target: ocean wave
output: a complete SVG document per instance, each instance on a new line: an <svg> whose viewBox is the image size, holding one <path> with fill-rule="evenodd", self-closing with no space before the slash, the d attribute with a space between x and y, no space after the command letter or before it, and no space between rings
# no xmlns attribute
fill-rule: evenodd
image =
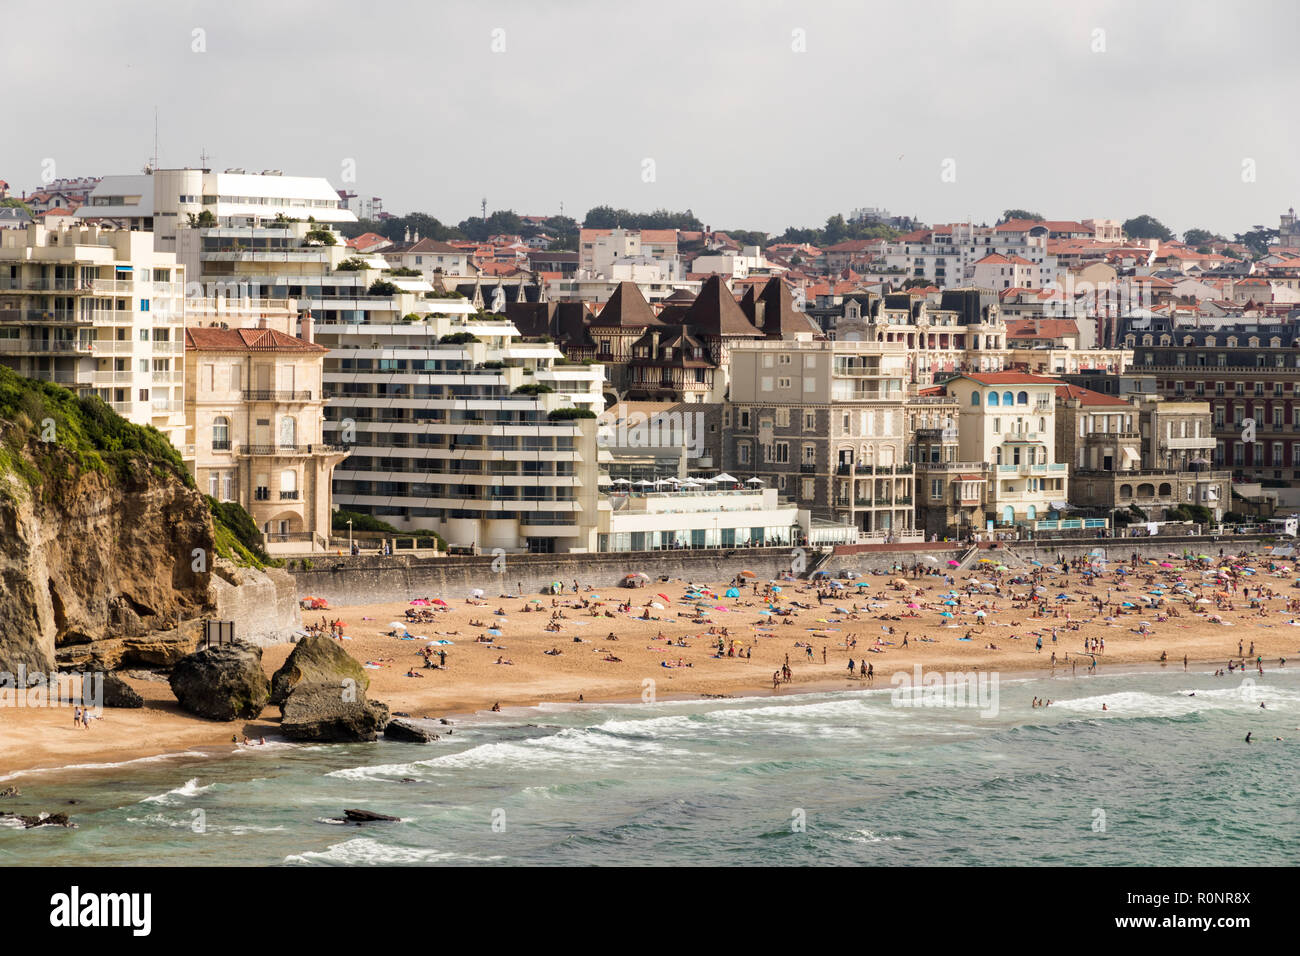
<svg viewBox="0 0 1300 956"><path fill-rule="evenodd" d="M1089 713L1092 717L1121 718L1164 718L1183 717L1207 710L1233 710L1245 712L1265 704L1265 709L1294 711L1300 703L1300 695L1296 691L1260 683L1248 684L1236 683L1230 687L1186 689L1168 695L1142 691L1127 691L1066 700L1054 700L1050 709L1076 713Z"/></svg>
<svg viewBox="0 0 1300 956"><path fill-rule="evenodd" d="M309 851L288 856L282 861L287 865L337 865L348 866L421 865L467 861L481 863L503 860L501 856L483 857L434 849L390 845L373 838L361 837L333 845L322 851Z"/></svg>
<svg viewBox="0 0 1300 956"><path fill-rule="evenodd" d="M354 780L373 780L416 775L422 772L445 770L486 769L506 766L516 770L556 769L567 771L586 764L595 764L601 767L637 763L648 757L693 757L692 751L670 748L654 741L628 739L591 729L569 728L555 734L516 741L484 743L465 750L415 762L343 769L331 772L325 776Z"/></svg>
<svg viewBox="0 0 1300 956"><path fill-rule="evenodd" d="M214 784L203 786L198 785L198 778L190 778L185 784L161 794L144 798L139 802L169 805L174 805L209 790Z"/></svg>
<svg viewBox="0 0 1300 956"><path fill-rule="evenodd" d="M212 755L208 753L197 751L185 751L142 757L118 762L75 764L15 771L6 775L0 775L0 783L28 775L47 774L68 771L101 770L117 769L138 764L144 764L188 757L206 758Z"/></svg>

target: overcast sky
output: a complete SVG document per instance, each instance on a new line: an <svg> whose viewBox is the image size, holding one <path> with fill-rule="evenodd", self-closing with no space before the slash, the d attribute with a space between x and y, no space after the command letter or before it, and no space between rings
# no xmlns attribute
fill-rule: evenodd
<svg viewBox="0 0 1300 956"><path fill-rule="evenodd" d="M45 159L63 176L136 172L151 156L156 105L162 166L198 165L203 148L212 167L314 174L384 200L388 212L426 211L451 224L478 212L479 201L523 213L580 215L592 205L692 210L712 227L782 230L866 205L930 221L994 221L1004 207L1024 207L1061 219L1153 214L1178 232L1197 225L1230 234L1276 218L1300 198L1300 126L1296 121L1298 4L1291 0L1061 2L797 2L793 0L677 0L631 3L600 0L338 3L328 0L113 3L52 1L6 5L6 48L0 67L5 97L0 176L21 192L38 186ZM356 182L342 181L351 160Z"/></svg>

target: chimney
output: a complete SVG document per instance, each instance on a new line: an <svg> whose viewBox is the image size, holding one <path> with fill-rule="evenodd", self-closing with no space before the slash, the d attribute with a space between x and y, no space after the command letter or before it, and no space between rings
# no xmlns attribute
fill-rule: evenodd
<svg viewBox="0 0 1300 956"><path fill-rule="evenodd" d="M266 317L264 316L259 317L258 324L258 329L266 329L268 326Z"/></svg>
<svg viewBox="0 0 1300 956"><path fill-rule="evenodd" d="M313 342L314 328L314 321L310 309L301 316L300 323L300 338L309 343Z"/></svg>

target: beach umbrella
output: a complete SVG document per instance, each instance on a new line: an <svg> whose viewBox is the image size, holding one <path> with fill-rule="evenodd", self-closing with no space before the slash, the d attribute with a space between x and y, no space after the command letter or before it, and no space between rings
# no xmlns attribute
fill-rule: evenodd
<svg viewBox="0 0 1300 956"><path fill-rule="evenodd" d="M665 601L670 601L670 598L666 595L662 593L655 595Z"/></svg>
<svg viewBox="0 0 1300 956"><path fill-rule="evenodd" d="M725 592L725 596L729 598L739 598L739 591L735 588L730 588Z"/></svg>
<svg viewBox="0 0 1300 956"><path fill-rule="evenodd" d="M623 478L611 480L611 484L620 485L630 485L631 483L629 479Z"/></svg>
<svg viewBox="0 0 1300 956"><path fill-rule="evenodd" d="M725 472L715 477L717 478L713 479L721 483L737 483L739 480Z"/></svg>
<svg viewBox="0 0 1300 956"><path fill-rule="evenodd" d="M909 602L906 606L910 609L919 609L920 605L914 602Z"/></svg>
<svg viewBox="0 0 1300 956"><path fill-rule="evenodd" d="M755 578L756 576L755 572L748 570L742 570L739 575L746 578Z"/></svg>
<svg viewBox="0 0 1300 956"><path fill-rule="evenodd" d="M445 607L448 606L446 601L440 598L432 600L432 604Z"/></svg>
<svg viewBox="0 0 1300 956"><path fill-rule="evenodd" d="M648 487L653 486L654 483L644 479L635 482L635 487Z"/></svg>
<svg viewBox="0 0 1300 956"><path fill-rule="evenodd" d="M493 636L502 636L502 631L498 628L491 628L486 632Z"/></svg>
<svg viewBox="0 0 1300 956"><path fill-rule="evenodd" d="M402 627L400 628L405 628L406 626L405 622L395 621L390 622L389 626L395 628Z"/></svg>
<svg viewBox="0 0 1300 956"><path fill-rule="evenodd" d="M482 598L484 595L484 590L480 588L476 588L469 591L469 596L473 598Z"/></svg>
<svg viewBox="0 0 1300 956"><path fill-rule="evenodd" d="M980 558L978 563L993 563L993 559L987 558Z"/></svg>
<svg viewBox="0 0 1300 956"><path fill-rule="evenodd" d="M986 612L983 610L977 610L975 616L982 618L986 616Z"/></svg>
<svg viewBox="0 0 1300 956"><path fill-rule="evenodd" d="M955 568L959 566L959 562L955 560L948 560L947 565L952 568Z"/></svg>
<svg viewBox="0 0 1300 956"><path fill-rule="evenodd" d="M940 616L944 618L952 618L954 615L950 612L945 611L940 613L939 617Z"/></svg>
<svg viewBox="0 0 1300 956"><path fill-rule="evenodd" d="M957 602L954 600L950 599L943 602L945 606L956 606Z"/></svg>
<svg viewBox="0 0 1300 956"><path fill-rule="evenodd" d="M859 588L869 588L870 584L867 582L857 582L856 587Z"/></svg>
<svg viewBox="0 0 1300 956"><path fill-rule="evenodd" d="M663 610L665 606L657 602L652 602L650 606L655 609Z"/></svg>
<svg viewBox="0 0 1300 956"><path fill-rule="evenodd" d="M779 593L782 589L780 586L774 585L773 585L771 589L774 593L775 592Z"/></svg>
<svg viewBox="0 0 1300 956"><path fill-rule="evenodd" d="M763 480L756 477L752 477L745 482L747 484L757 484L759 485L764 484Z"/></svg>

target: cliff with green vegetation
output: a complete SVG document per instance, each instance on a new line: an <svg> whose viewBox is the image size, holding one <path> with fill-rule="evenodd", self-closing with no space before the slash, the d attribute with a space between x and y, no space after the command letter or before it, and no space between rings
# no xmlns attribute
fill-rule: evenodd
<svg viewBox="0 0 1300 956"><path fill-rule="evenodd" d="M220 610L213 578L222 553L244 565L260 563L256 541L248 541L250 528L217 522L175 449L157 429L132 425L95 398L81 398L56 385L24 379L0 367L0 671L50 671L56 666L167 666L194 648L199 620Z"/></svg>

